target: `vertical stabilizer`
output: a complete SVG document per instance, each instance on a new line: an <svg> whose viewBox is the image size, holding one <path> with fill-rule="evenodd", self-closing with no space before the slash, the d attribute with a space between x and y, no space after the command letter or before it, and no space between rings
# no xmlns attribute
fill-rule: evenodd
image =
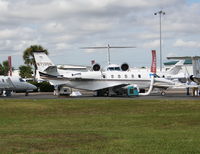
<svg viewBox="0 0 200 154"><path fill-rule="evenodd" d="M194 57L195 58L192 58L193 71L193 75L196 77L200 77L200 60Z"/></svg>
<svg viewBox="0 0 200 154"><path fill-rule="evenodd" d="M177 75L180 71L181 70L183 65L185 61L186 60L179 60L176 64L167 71L168 74L173 75Z"/></svg>
<svg viewBox="0 0 200 154"><path fill-rule="evenodd" d="M38 71L43 72L49 67L51 66L55 66L53 63L49 58L44 52L34 52L34 56Z"/></svg>

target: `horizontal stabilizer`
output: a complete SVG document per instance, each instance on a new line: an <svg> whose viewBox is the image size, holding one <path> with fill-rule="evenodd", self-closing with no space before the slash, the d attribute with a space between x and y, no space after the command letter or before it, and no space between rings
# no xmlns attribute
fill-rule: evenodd
<svg viewBox="0 0 200 154"><path fill-rule="evenodd" d="M44 71L44 72L51 73L57 73L57 66L51 66L47 67Z"/></svg>
<svg viewBox="0 0 200 154"><path fill-rule="evenodd" d="M191 60L195 60L200 59L200 56L186 56L182 57L167 57L167 59L179 59L182 60L180 59L185 60L187 59Z"/></svg>

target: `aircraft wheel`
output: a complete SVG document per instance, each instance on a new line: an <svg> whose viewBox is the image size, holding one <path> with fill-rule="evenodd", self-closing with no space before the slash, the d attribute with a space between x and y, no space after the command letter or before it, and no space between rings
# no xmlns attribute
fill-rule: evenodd
<svg viewBox="0 0 200 154"><path fill-rule="evenodd" d="M163 91L161 93L162 96L165 96L166 93Z"/></svg>
<svg viewBox="0 0 200 154"><path fill-rule="evenodd" d="M30 94L27 92L26 91L25 96L28 96Z"/></svg>
<svg viewBox="0 0 200 154"><path fill-rule="evenodd" d="M9 90L5 92L6 97L7 96L11 96L12 95L12 91L9 91Z"/></svg>

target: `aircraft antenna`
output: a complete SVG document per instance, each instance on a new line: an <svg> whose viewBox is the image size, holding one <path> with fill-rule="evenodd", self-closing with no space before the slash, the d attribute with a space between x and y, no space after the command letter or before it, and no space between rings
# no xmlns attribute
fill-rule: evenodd
<svg viewBox="0 0 200 154"><path fill-rule="evenodd" d="M110 65L110 45L108 43L108 65Z"/></svg>

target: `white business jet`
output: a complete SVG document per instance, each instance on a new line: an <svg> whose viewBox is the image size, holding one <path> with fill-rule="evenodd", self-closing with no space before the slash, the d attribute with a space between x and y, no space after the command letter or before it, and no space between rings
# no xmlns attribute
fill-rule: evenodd
<svg viewBox="0 0 200 154"><path fill-rule="evenodd" d="M193 72L194 73L190 74L187 72L188 76L187 74L187 79L190 81L192 81L198 84L200 84L200 56L186 56L184 57L167 57L167 59L172 59L187 60L192 60L192 64Z"/></svg>
<svg viewBox="0 0 200 154"><path fill-rule="evenodd" d="M186 76L184 71L183 70L183 65L185 61L186 60L181 60L179 61L173 66L168 70L160 72L157 72L156 74L161 77L164 78L171 80L177 80L181 82L186 82L185 79L186 81L185 76Z"/></svg>
<svg viewBox="0 0 200 154"><path fill-rule="evenodd" d="M151 73L147 72L130 71L129 65L125 63L120 66L112 64L108 65L106 68L102 69L100 65L96 63L92 66L92 70L87 72L69 71L58 69L44 52L34 52L34 56L38 71L42 79L48 80L53 86L60 85L65 85L74 88L87 90L96 91L98 96L103 96L120 95L127 94L130 87L137 87L141 89L145 89L148 88L148 91L145 93L140 93L140 95L149 95L153 88L158 88L162 91L166 89L175 85L175 83L169 80L163 78L159 78L155 75Z"/></svg>
<svg viewBox="0 0 200 154"><path fill-rule="evenodd" d="M4 95L9 96L12 94L12 91L19 92L25 92L27 96L28 94L28 93L36 89L37 89L37 87L25 81L21 78L13 76L0 76L0 95Z"/></svg>

